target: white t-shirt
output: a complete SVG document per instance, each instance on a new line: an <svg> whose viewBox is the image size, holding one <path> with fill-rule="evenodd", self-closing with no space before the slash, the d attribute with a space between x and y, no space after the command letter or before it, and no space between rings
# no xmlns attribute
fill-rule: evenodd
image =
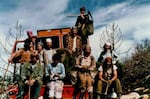
<svg viewBox="0 0 150 99"><path fill-rule="evenodd" d="M52 57L56 52L56 50L52 49L48 50L45 50L46 56L47 60L48 58L48 63L52 63Z"/></svg>
<svg viewBox="0 0 150 99"><path fill-rule="evenodd" d="M113 70L117 70L118 69L116 65L113 65ZM103 71L103 69L101 65L98 69L98 71ZM109 69L111 69L110 67Z"/></svg>
<svg viewBox="0 0 150 99"><path fill-rule="evenodd" d="M104 74L107 78L108 76L111 77L112 73L112 69L110 68L108 68L106 72ZM98 71L104 72L103 71L103 69L101 65L98 69ZM113 71L118 69L116 65L113 65Z"/></svg>

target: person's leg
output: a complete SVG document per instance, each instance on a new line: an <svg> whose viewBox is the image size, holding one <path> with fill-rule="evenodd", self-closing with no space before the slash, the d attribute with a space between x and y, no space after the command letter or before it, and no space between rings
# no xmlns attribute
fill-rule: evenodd
<svg viewBox="0 0 150 99"><path fill-rule="evenodd" d="M18 84L18 91L17 98L15 99L23 99L24 89L25 86L21 80Z"/></svg>
<svg viewBox="0 0 150 99"><path fill-rule="evenodd" d="M101 99L102 89L102 85L103 85L101 80L98 80L97 85L96 92L96 96L97 98L95 99Z"/></svg>
<svg viewBox="0 0 150 99"><path fill-rule="evenodd" d="M47 85L47 86L49 89L49 97L50 99L54 99L55 89L55 82L54 81L50 81Z"/></svg>
<svg viewBox="0 0 150 99"><path fill-rule="evenodd" d="M38 99L40 93L41 85L42 87L42 82L38 81L40 82L35 82L33 86L31 88L31 95L33 98L34 99Z"/></svg>
<svg viewBox="0 0 150 99"><path fill-rule="evenodd" d="M56 84L55 89L55 98L57 99L61 99L62 97L63 92L63 88L64 84L63 81L59 80L55 82L55 86Z"/></svg>
<svg viewBox="0 0 150 99"><path fill-rule="evenodd" d="M87 89L89 97L89 99L93 99L93 84L94 80L93 80L91 75L90 75L88 72L86 77L87 79L86 78L87 85Z"/></svg>
<svg viewBox="0 0 150 99"><path fill-rule="evenodd" d="M85 91L86 90L82 89L81 88L80 95L79 99L83 99L85 92Z"/></svg>
<svg viewBox="0 0 150 99"><path fill-rule="evenodd" d="M119 79L116 79L115 82L116 87L116 91L118 95L119 99L121 97L122 93L122 89L121 84Z"/></svg>
<svg viewBox="0 0 150 99"><path fill-rule="evenodd" d="M80 85L80 87L81 89L86 88L86 73L79 73Z"/></svg>
<svg viewBox="0 0 150 99"><path fill-rule="evenodd" d="M80 86L78 82L77 80L77 82L74 86L73 96L72 99L76 99L76 98L80 91L80 87L79 89Z"/></svg>
<svg viewBox="0 0 150 99"><path fill-rule="evenodd" d="M116 79L115 81L116 85L116 89L117 93L122 93L122 89L121 84L119 79Z"/></svg>

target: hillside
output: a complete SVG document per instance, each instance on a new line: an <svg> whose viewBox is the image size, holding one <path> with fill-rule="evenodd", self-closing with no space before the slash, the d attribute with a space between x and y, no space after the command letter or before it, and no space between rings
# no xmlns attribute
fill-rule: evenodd
<svg viewBox="0 0 150 99"><path fill-rule="evenodd" d="M124 63L125 65L123 69L123 73L122 82L124 92L127 93L131 91L140 91L138 92L142 94L145 93L150 93L150 40L145 40L141 43L136 45L136 49L135 53L133 53L132 57L130 59L126 59Z"/></svg>

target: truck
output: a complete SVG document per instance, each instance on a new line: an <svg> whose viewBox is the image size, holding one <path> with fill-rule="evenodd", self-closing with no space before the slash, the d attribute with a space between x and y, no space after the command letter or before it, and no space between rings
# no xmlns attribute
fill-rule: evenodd
<svg viewBox="0 0 150 99"><path fill-rule="evenodd" d="M54 47L53 45L53 47L57 50L65 49L66 44L65 43L65 39L66 35L67 35L71 32L71 28L69 27L65 28L59 28L51 29L37 30L37 36L36 34L37 40L38 43L39 41L43 43L45 47L46 45L46 38L51 38L53 42ZM72 97L74 89L73 85L68 81L70 80L66 80L65 83L63 91L63 97L61 98L66 99L72 99ZM12 51L13 52L11 54L15 53L17 50L21 48L20 45L23 45L24 41L25 40L19 40L15 41ZM20 64L19 61L13 61L14 67L14 76L15 76L17 72L16 70L17 66L20 66L17 64ZM43 97L46 87L44 84L41 89L39 97ZM8 94L9 99L16 99L16 94L10 94L13 92L9 92L9 96ZM17 94L17 89L14 89L13 91L14 93L16 92ZM87 97L87 93L85 96ZM65 67L67 68L66 65Z"/></svg>

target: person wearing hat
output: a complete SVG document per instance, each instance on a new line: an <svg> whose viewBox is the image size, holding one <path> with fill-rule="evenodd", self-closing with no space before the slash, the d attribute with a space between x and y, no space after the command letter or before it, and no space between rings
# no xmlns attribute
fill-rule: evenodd
<svg viewBox="0 0 150 99"><path fill-rule="evenodd" d="M56 50L52 48L52 39L51 38L47 38L46 40L46 44L47 46L45 50L45 54L44 57L45 61L44 59L45 65L47 65L52 63L52 57L56 52Z"/></svg>
<svg viewBox="0 0 150 99"><path fill-rule="evenodd" d="M24 41L27 46L32 40L32 38L33 34L32 31L27 31L27 36L28 36Z"/></svg>
<svg viewBox="0 0 150 99"><path fill-rule="evenodd" d="M36 39L37 41L37 36L33 35L32 31L27 31L27 34L28 38L24 40L25 45L29 45L31 41L32 43L33 41L34 48L35 50Z"/></svg>
<svg viewBox="0 0 150 99"><path fill-rule="evenodd" d="M103 93L106 94L108 93L107 89L109 85L109 88L113 88L115 89L110 91L118 92L117 93L118 97L120 97L122 93L122 89L121 84L119 78L118 80L117 66L112 63L112 58L110 57L106 57L103 63L99 68L98 71L99 71L98 74L98 81L96 89L97 97L96 99L103 99L101 96Z"/></svg>
<svg viewBox="0 0 150 99"><path fill-rule="evenodd" d="M115 51L112 50L112 48L111 43L107 42L106 42L103 47L103 50L100 55L97 62L98 64L99 65L103 63L106 57L112 57L113 61L113 64L115 64L117 60L118 56L115 52Z"/></svg>
<svg viewBox="0 0 150 99"><path fill-rule="evenodd" d="M89 14L86 14L86 8L85 7L81 7L80 10L80 14L77 18L75 25L75 27L76 25L79 30L79 34L82 38L82 45L84 45L89 44L88 37L89 36L88 32L89 28L88 30L88 25L90 21L89 16Z"/></svg>

